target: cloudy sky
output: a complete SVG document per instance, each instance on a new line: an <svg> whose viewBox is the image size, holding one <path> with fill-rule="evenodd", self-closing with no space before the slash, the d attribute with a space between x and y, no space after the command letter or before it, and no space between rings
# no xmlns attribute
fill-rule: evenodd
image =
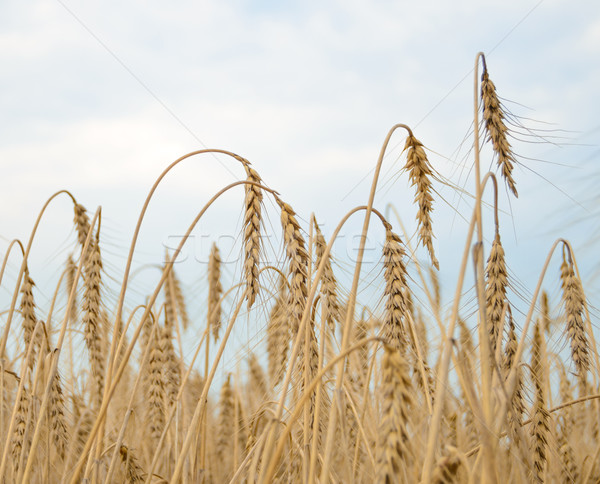
<svg viewBox="0 0 600 484"><path fill-rule="evenodd" d="M523 126L515 132L514 148L521 157L515 173L520 199L509 198L504 188L500 194L502 234L515 286L522 282L531 288L553 239L562 235L575 243L585 277L591 278L598 263L598 184L600 80L600 8L597 1L528 0L483 2L470 0L409 2L384 0L304 1L139 1L6 0L0 3L0 193L0 245L16 237L25 239L44 201L56 190L67 188L92 212L102 205L104 238L115 276L119 275L139 210L150 187L163 168L184 153L206 147L228 149L250 160L268 185L278 190L306 222L314 211L328 235L347 210L366 202L373 167L388 129L397 122L407 123L428 149L432 164L444 180L471 192L473 93L473 63L478 50L485 53L490 74L506 106ZM225 157L202 156L182 166L162 183L143 227L137 261L160 261L165 247L182 232L207 199L223 186L244 176L241 167ZM438 182L434 223L443 284L450 286L464 241L465 217L470 217L469 199ZM31 259L40 268L51 267L51 277L57 276L56 260L64 261L73 241L70 206L64 198L50 208ZM395 205L410 231L414 230L412 191L402 170L403 134L393 137L384 166L375 205L383 210L389 202ZM241 189L220 201L202 223L187 256L200 261L207 249L204 238L237 237L242 211ZM344 242L337 246L340 261L349 256L359 221L347 229ZM201 269L187 268L187 284L193 284ZM276 231L278 215L270 202L270 224ZM483 168L494 167L491 153L484 151ZM548 285L557 292L557 262ZM486 211L487 238L493 233L491 213ZM591 291L600 285L591 279Z"/></svg>

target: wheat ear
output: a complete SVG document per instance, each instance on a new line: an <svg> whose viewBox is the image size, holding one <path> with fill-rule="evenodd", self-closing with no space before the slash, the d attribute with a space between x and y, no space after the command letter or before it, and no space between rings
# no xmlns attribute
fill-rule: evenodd
<svg viewBox="0 0 600 484"><path fill-rule="evenodd" d="M268 323L267 332L268 370L270 382L273 388L280 382L285 372L290 340L290 336L289 323L287 315L287 298L285 279L282 276L280 287L274 304L271 309Z"/></svg>
<svg viewBox="0 0 600 484"><path fill-rule="evenodd" d="M415 195L414 199L418 206L417 218L419 230L419 239L422 245L428 250L432 265L439 270L439 263L435 256L432 240L433 236L431 216L433 209L432 204L433 200L431 184L432 170L428 160L422 143L409 132L404 149L407 150L407 159L405 170L408 171L411 183L415 188Z"/></svg>
<svg viewBox="0 0 600 484"><path fill-rule="evenodd" d="M88 250L89 256L85 260L84 283L84 293L82 306L83 312L82 322L83 326L86 346L89 354L91 373L93 377L93 385L92 394L95 408L100 408L104 385L104 362L101 323L101 277L102 265L98 235L92 239L92 245Z"/></svg>
<svg viewBox="0 0 600 484"><path fill-rule="evenodd" d="M220 280L221 272L221 259L219 250L215 242L213 243L209 257L208 268L208 282L209 286L208 303L208 325L212 332L215 341L218 341L219 333L221 326L221 298L223 290Z"/></svg>
<svg viewBox="0 0 600 484"><path fill-rule="evenodd" d="M288 293L290 326L292 334L296 334L304 311L307 295L307 278L308 256L305 246L305 242L295 213L289 204L282 201L279 197L275 196L275 199L281 210L281 221L283 232L283 237L289 266L290 288Z"/></svg>
<svg viewBox="0 0 600 484"><path fill-rule="evenodd" d="M405 296L407 292L406 272L406 267L404 261L405 254L400 237L391 230L391 225L385 223L386 235L383 249L385 286L384 295L386 303L385 315L382 329L384 338L390 345L398 349L404 349L406 342L406 329L404 323L408 304Z"/></svg>
<svg viewBox="0 0 600 484"><path fill-rule="evenodd" d="M512 175L515 159L510 143L508 141L508 129L504 121L505 115L496 92L496 87L489 77L489 75L485 61L482 56L484 67L481 79L481 96L483 103L483 116L484 124L488 139L492 142L493 149L497 156L497 163L508 186L512 193L518 198L518 194L515 182Z"/></svg>
<svg viewBox="0 0 600 484"><path fill-rule="evenodd" d="M534 383L535 391L534 405L532 410L531 435L532 442L533 464L532 475L534 480L539 483L545 482L545 471L547 460L547 451L549 434L550 430L549 425L550 415L545 406L545 386L543 352L542 331L539 322L534 325L534 333L532 346L531 367L532 379Z"/></svg>
<svg viewBox="0 0 600 484"><path fill-rule="evenodd" d="M323 313L330 329L334 330L336 321L340 321L341 317L341 312L337 295L337 282L332 269L331 260L331 254L329 253L326 259L321 280L321 305ZM319 267L323 259L327 245L324 237L316 221L316 219L313 215L313 219L315 230L315 243L316 267Z"/></svg>
<svg viewBox="0 0 600 484"><path fill-rule="evenodd" d="M130 448L122 444L119 451L122 461L125 465L126 469L126 474L128 482L132 484L144 482L144 474L142 469L138 463Z"/></svg>
<svg viewBox="0 0 600 484"><path fill-rule="evenodd" d="M505 302L508 283L507 273L504 250L502 246L499 233L497 231L495 236L486 265L486 312L489 322L489 326L488 331L490 336L491 348L493 354L495 352L502 322L501 321Z"/></svg>
<svg viewBox="0 0 600 484"><path fill-rule="evenodd" d="M382 374L382 417L379 429L379 444L377 462L377 482L385 483L402 482L408 482L407 471L411 458L410 442L407 427L409 420L408 416L412 402L411 387L408 365L398 350L385 344L381 368Z"/></svg>
<svg viewBox="0 0 600 484"><path fill-rule="evenodd" d="M247 288L247 297L248 309L253 305L259 290L259 270L258 270L260 250L260 231L262 207L263 194L261 190L257 185L251 184L245 184L245 196L244 235L244 272ZM244 166L247 176L247 181L259 184L263 183L258 173L246 162Z"/></svg>
<svg viewBox="0 0 600 484"><path fill-rule="evenodd" d="M569 252L569 261L567 261L563 251L563 261L560 268L561 274L561 283L563 294L563 298L567 320L567 333L570 340L572 358L574 362L580 382L585 386L586 374L590 367L589 346L589 342L586 334L584 322L584 298L583 291L580 279L576 276Z"/></svg>
<svg viewBox="0 0 600 484"><path fill-rule="evenodd" d="M36 351L39 346L39 336L35 336L34 330L36 326L37 320L35 312L35 303L33 295L33 288L35 284L29 275L29 271L26 265L23 276L23 281L21 287L21 300L20 309L23 320L23 333L26 353L32 339L34 338L32 349L29 359L26 363L30 369L33 369Z"/></svg>

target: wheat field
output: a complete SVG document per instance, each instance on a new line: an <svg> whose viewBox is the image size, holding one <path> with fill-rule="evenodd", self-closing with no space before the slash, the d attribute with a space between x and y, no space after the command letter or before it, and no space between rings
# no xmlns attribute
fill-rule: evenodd
<svg viewBox="0 0 600 484"><path fill-rule="evenodd" d="M511 275L520 269L507 266L499 221L499 190L504 189L517 201L519 181L514 169L521 162L511 147L508 117L481 53L475 59L473 126L471 160L476 186L463 188L473 200L458 272L450 299L441 307L439 283L445 269L436 258L434 208L440 201L434 186L441 178L428 158L427 142L419 140L409 125L397 124L387 134L376 165L369 197L362 206L352 207L327 239L322 232L316 214L300 217L255 164L232 152L208 148L184 155L167 167L150 190L118 280L106 282L101 210L90 212L67 190L56 192L42 209L28 241L13 240L4 256L0 281L11 302L1 310L0 381L0 481L22 483L120 483L124 482L223 483L459 483L600 482L600 360L580 269L567 233L546 249L538 282L516 311L508 291ZM199 212L176 248L156 264L161 277L142 305L131 306L132 265L138 236L148 204L166 174L192 158L221 154L236 164L244 179L221 188ZM202 290L202 318L188 311L190 295L174 270L182 249L214 202L228 192L243 192L241 226L241 263L232 283L225 274L220 246L212 243ZM28 259L46 210L57 198L69 198L73 208L73 251L56 278L54 294L48 307L36 305L36 274L29 271ZM402 174L413 189L417 234L406 234L400 221L373 204L382 166L391 137L403 139ZM373 287L380 301L369 309L357 302L359 284L366 277L363 265L366 240L375 225L383 235ZM333 249L336 238L350 218L363 220L356 258L341 279ZM281 257L272 263L265 261L264 231L267 220L280 222ZM251 329L260 328L251 338L261 345L243 346L234 366L225 362L235 341ZM495 170L485 173L481 168L484 145L491 149ZM544 288L551 285L561 288L556 300ZM19 268L9 277L9 257Z"/></svg>

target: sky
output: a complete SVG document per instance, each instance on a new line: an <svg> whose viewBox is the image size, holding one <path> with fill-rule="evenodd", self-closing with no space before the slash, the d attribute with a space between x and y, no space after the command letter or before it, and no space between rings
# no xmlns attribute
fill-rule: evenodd
<svg viewBox="0 0 600 484"><path fill-rule="evenodd" d="M42 205L52 193L66 188L92 213L102 205L102 231L109 276L119 281L139 210L153 182L169 163L188 152L208 147L229 150L249 159L264 181L295 209L306 230L313 211L327 236L350 209L367 201L373 168L386 133L394 123L407 123L428 150L429 158L443 183L435 183L434 228L443 292L450 301L471 208L469 198L448 184L472 193L473 68L477 52L485 53L490 74L505 105L521 126L515 129L513 145L519 161L514 174L520 196L516 199L500 188L501 230L515 293L523 295L534 286L548 251L557 236L572 240L592 304L599 295L599 203L597 190L600 126L597 115L600 98L600 8L596 1L532 0L476 2L471 0L411 2L376 1L182 1L178 2L138 1L6 0L0 3L0 194L0 248L14 238L26 239ZM181 165L161 183L143 225L135 258L141 297L143 280L153 281L156 274L142 266L161 262L166 247L171 247L206 201L222 187L245 176L241 166L227 157L203 155ZM223 244L231 275L240 267L236 248L241 227L243 192L239 187L222 197L207 214L184 253L181 274L190 293L202 287L206 258L212 240ZM68 199L60 198L48 210L31 256L41 296L50 300L53 282L75 241ZM411 236L415 230L412 188L402 171L404 134L394 135L384 162L375 204L382 212L390 202L396 207ZM335 254L343 276L350 266L361 221L356 217L343 232ZM382 231L375 226L370 236L366 270L375 281ZM274 254L278 252L278 214L272 201L267 201L267 232L273 232ZM551 294L558 295L558 259L548 275ZM495 169L491 150L482 150L482 169ZM485 209L486 239L493 237L492 213Z"/></svg>

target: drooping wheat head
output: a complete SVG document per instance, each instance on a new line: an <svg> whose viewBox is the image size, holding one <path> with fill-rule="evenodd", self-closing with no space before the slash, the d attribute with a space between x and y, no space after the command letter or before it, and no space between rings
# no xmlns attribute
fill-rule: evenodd
<svg viewBox="0 0 600 484"><path fill-rule="evenodd" d="M491 140L494 152L496 153L498 167L501 169L502 175L512 193L518 198L516 186L512 173L516 161L510 144L508 140L508 129L504 120L505 116L502 106L496 92L496 87L489 77L487 67L484 62L484 70L481 79L481 96L483 103L483 115L484 125L488 140Z"/></svg>
<svg viewBox="0 0 600 484"><path fill-rule="evenodd" d="M277 195L275 198L281 210L281 221L288 265L289 280L288 305L289 317L292 334L296 335L305 308L307 295L307 279L308 257L304 238L295 213L289 204L283 202Z"/></svg>
<svg viewBox="0 0 600 484"><path fill-rule="evenodd" d="M88 233L90 229L90 222L85 208L82 204L74 203L74 221L78 237L78 242L83 250Z"/></svg>
<svg viewBox="0 0 600 484"><path fill-rule="evenodd" d="M255 185L247 184L245 188L244 242L244 272L247 288L247 295L248 309L253 305L259 290L259 277L260 237L260 231L262 207L263 194L260 188ZM244 166L247 176L247 181L261 184L262 181L258 173L246 162Z"/></svg>
<svg viewBox="0 0 600 484"><path fill-rule="evenodd" d="M428 160L422 143L414 137L412 133L409 133L403 150L407 150L407 161L404 169L408 171L411 183L415 188L415 195L414 199L418 206L417 218L419 233L419 241L429 252L431 262L434 267L439 270L439 263L435 256L433 245L433 236L431 215L433 210L432 204L433 200L431 184L432 170Z"/></svg>

